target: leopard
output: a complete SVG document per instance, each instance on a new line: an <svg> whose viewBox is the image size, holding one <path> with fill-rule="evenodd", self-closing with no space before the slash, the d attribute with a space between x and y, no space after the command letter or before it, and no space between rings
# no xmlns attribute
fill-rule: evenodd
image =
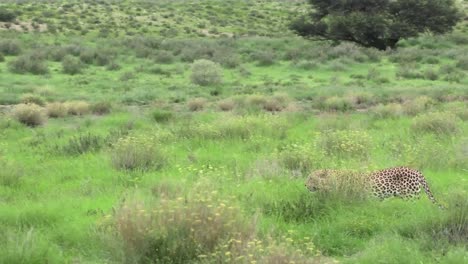
<svg viewBox="0 0 468 264"><path fill-rule="evenodd" d="M309 191L314 192L326 188L328 178L332 176L339 177L345 176L349 178L363 179L365 183L365 191L370 192L371 195L381 200L392 197L398 197L407 200L420 197L421 190L424 190L431 202L442 209L444 208L434 197L424 176L420 171L404 166L394 167L363 174L353 171L334 170L328 169L317 170L311 173L307 179L305 185Z"/></svg>

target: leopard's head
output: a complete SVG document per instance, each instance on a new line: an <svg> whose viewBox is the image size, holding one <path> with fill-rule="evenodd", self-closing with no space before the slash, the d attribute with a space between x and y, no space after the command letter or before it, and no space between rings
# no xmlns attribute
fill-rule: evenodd
<svg viewBox="0 0 468 264"><path fill-rule="evenodd" d="M305 186L309 191L314 192L323 188L324 182L328 178L330 174L330 170L322 169L321 170L317 170L312 172L308 177L305 183Z"/></svg>

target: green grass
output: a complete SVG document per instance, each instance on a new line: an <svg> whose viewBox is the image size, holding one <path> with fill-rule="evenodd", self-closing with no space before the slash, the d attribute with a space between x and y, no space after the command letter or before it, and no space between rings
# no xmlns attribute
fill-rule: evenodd
<svg viewBox="0 0 468 264"><path fill-rule="evenodd" d="M287 29L288 16L302 7L302 1L159 1L150 5L143 1L128 1L105 3L66 1L19 4L5 0L0 6L19 11L18 21L46 24L58 31L31 32L0 31L0 49L4 39L15 39L21 46L21 55L7 56L0 64L0 263L207 263L268 263L275 259L279 263L334 263L464 263L468 257L466 240L468 183L467 178L467 76L460 61L465 54L466 24L460 24L453 33L443 36L427 36L403 41L397 51L380 52L347 44L335 46L325 42L313 42L295 37ZM312 170L325 168L369 171L393 166L410 166L423 172L436 199L446 206L448 210L440 210L424 196L414 201L353 199L309 193L303 183ZM86 101L100 113L49 118L45 124L32 128L18 122L11 113L13 106L31 97L48 103ZM223 66L223 83L204 86L194 85L190 79L192 61L207 58ZM32 53L47 65L48 74L40 75L13 73L8 65L19 56ZM63 72L61 54L42 54L48 50L71 56L74 63L80 59L86 64L80 73L72 75ZM189 111L194 98L202 98L204 106L200 111ZM199 226L191 213L204 215L203 221L218 221ZM172 55L171 59L160 61L161 51ZM59 17L58 6L68 11ZM225 111L220 111L219 102L227 104ZM151 230L140 231L141 226L150 226Z"/></svg>

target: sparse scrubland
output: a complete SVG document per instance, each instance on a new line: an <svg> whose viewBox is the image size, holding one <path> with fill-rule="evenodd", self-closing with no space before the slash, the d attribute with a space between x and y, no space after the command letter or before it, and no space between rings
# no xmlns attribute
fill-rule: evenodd
<svg viewBox="0 0 468 264"><path fill-rule="evenodd" d="M300 39L287 28L290 16L304 9L304 1L223 1L219 0L185 1L7 1L0 2L0 263L400 263L466 263L468 259L468 72L468 27L465 18L451 33L439 36L425 35L400 41L395 50L380 51L345 42L340 44ZM363 172L403 165L423 171L434 195L447 209L441 211L424 196L414 202L395 199L377 201L359 191L361 182L349 175L325 191L310 194L303 182L313 170L326 168ZM459 6L466 11L466 1L459 1Z"/></svg>

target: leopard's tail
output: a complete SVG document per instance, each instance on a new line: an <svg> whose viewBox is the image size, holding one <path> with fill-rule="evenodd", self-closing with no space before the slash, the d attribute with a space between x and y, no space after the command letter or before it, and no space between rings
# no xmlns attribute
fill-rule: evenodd
<svg viewBox="0 0 468 264"><path fill-rule="evenodd" d="M431 202L438 206L441 209L445 209L445 207L436 200L433 195L424 176L420 173L420 183L422 186L429 199L431 200Z"/></svg>

